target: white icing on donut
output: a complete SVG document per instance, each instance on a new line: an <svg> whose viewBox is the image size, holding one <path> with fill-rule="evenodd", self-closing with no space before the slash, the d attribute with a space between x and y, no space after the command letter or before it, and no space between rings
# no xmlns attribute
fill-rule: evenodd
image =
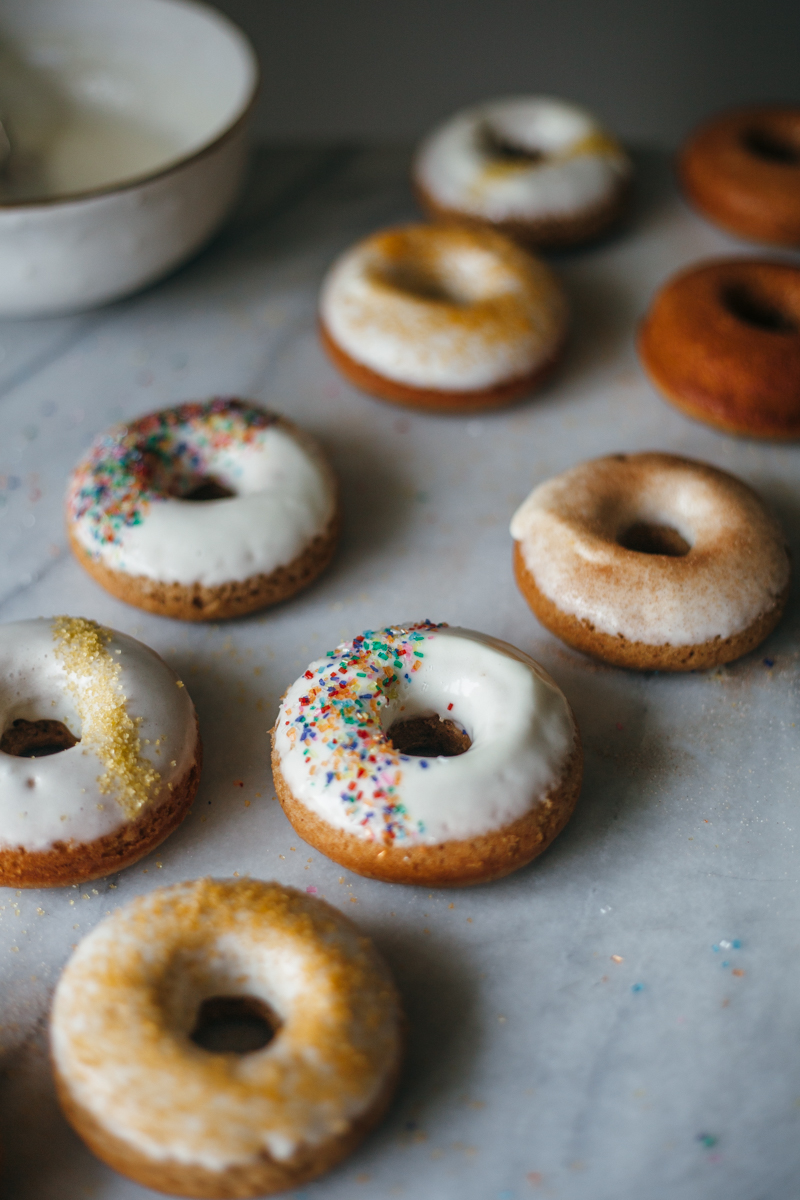
<svg viewBox="0 0 800 1200"><path fill-rule="evenodd" d="M500 829L526 814L546 797L563 776L566 761L575 744L575 728L566 698L538 664L511 645L469 630L423 624L367 632L314 663L286 692L276 723L275 744L283 777L295 798L332 826L363 840L422 845L467 838ZM455 757L416 757L399 753L385 736L395 722L434 714L457 723L471 738L469 750Z"/></svg>
<svg viewBox="0 0 800 1200"><path fill-rule="evenodd" d="M620 145L583 109L556 99L537 97L518 97L490 101L458 113L434 130L423 142L415 158L414 173L419 184L438 206L496 222L575 218L608 202L631 173L630 161ZM491 147L493 139L524 151L541 154L535 161L503 156Z"/></svg>
<svg viewBox="0 0 800 1200"><path fill-rule="evenodd" d="M98 436L71 476L67 498L68 522L77 541L94 558L113 570L168 583L212 587L262 574L267 576L296 559L315 537L325 532L336 510L336 481L314 442L287 422L246 401L221 399L157 412ZM182 499L197 483L211 477L234 493L232 497L201 502Z"/></svg>
<svg viewBox="0 0 800 1200"><path fill-rule="evenodd" d="M783 534L758 497L736 478L704 464L663 453L603 457L577 466L535 488L513 516L510 529L538 589L560 609L606 633L650 645L698 645L717 637L724 639L742 631L774 606L789 580L789 558ZM674 528L692 549L679 557L631 551L617 541L637 522Z"/></svg>
<svg viewBox="0 0 800 1200"><path fill-rule="evenodd" d="M533 373L552 359L562 344L566 329L567 305L561 286L547 265L489 230L417 225L388 230L372 235L344 253L333 265L321 286L320 311L322 325L334 342L352 359L384 377L415 388L457 392L489 389Z"/></svg>
<svg viewBox="0 0 800 1200"><path fill-rule="evenodd" d="M73 747L50 756L32 759L0 752L0 846L38 852L50 850L55 842L88 842L115 832L135 818L145 803L158 805L168 800L172 787L188 773L196 752L196 728L193 704L172 670L150 648L125 635L79 619L25 620L0 626L0 732L7 730L16 719L62 721L73 735L82 739ZM101 630L108 660L118 667L116 700L122 700L122 711L113 714L122 742L122 753L109 741L119 735L107 727L103 713L108 677L105 658L77 674L64 655L58 620ZM126 717L133 723L133 734L119 717ZM82 709L85 723L82 730L79 713ZM137 762L145 768L136 773Z"/></svg>
<svg viewBox="0 0 800 1200"><path fill-rule="evenodd" d="M399 1005L388 972L360 932L327 904L281 886L262 882L199 880L160 889L134 901L103 921L81 941L58 982L53 1005L51 1040L54 1065L74 1098L104 1129L151 1160L194 1164L214 1172L258 1162L265 1151L278 1161L337 1137L371 1106L397 1066ZM190 1040L201 1002L213 996L251 996L263 1001L282 1021L278 1033L264 1048L242 1056L210 1054Z"/></svg>

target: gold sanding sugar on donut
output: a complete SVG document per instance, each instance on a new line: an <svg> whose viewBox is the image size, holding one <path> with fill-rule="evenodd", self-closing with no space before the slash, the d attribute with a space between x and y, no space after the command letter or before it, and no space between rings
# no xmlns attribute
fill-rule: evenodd
<svg viewBox="0 0 800 1200"><path fill-rule="evenodd" d="M99 790L106 795L112 793L130 817L139 812L148 800L154 787L160 780L160 775L142 755L137 727L142 718L133 720L126 711L125 698L120 686L121 665L113 659L106 647L111 638L110 632L92 620L62 616L54 618L52 629L56 644L55 653L67 673L67 685L75 700L83 731L81 745L93 750L106 768L105 774L98 778Z"/></svg>
<svg viewBox="0 0 800 1200"><path fill-rule="evenodd" d="M191 1072L193 1115L200 1120L203 1105L219 1103L224 1095L282 1106L286 1096L287 1072L286 1059L261 1056L255 1075L236 1055L209 1055L204 1058L202 1078L195 1071L193 1055L182 1036L163 1037L158 1007L162 997L161 973L179 945L184 986L193 985L201 996L208 982L209 951L223 938L241 939L256 957L290 953L293 945L301 950L299 994L305 999L288 1017L281 1037L297 1049L292 1057L291 1090L298 1104L284 1114L271 1113L271 1123L293 1138L301 1134L303 1104L338 1103L345 1096L358 1096L369 1090L387 1037L381 1034L386 1006L393 1002L394 989L387 979L381 987L369 939L359 936L356 950L344 950L337 935L335 915L323 903L310 908L305 896L257 880L236 882L205 878L186 888L167 889L151 898L134 902L122 915L114 916L118 930L114 951L82 966L83 986L107 999L95 1009L91 1029L71 1034L88 1062L93 1062L98 1040L119 1024L119 1008L134 990L142 992L150 1021L137 1044L137 1061L180 1080L188 1066ZM361 1009L363 1023L376 1042L362 1044L350 1034L355 1006ZM162 1124L158 1108L149 1116L137 1111L138 1128L156 1136ZM257 1098L250 1093L254 1077L257 1081ZM142 945L150 945L152 953L141 954Z"/></svg>
<svg viewBox="0 0 800 1200"><path fill-rule="evenodd" d="M542 336L557 319L562 300L549 272L504 238L485 231L460 227L388 231L371 239L377 256L369 272L372 285L408 302L407 307L382 309L370 304L360 320L351 312L350 323L367 328L380 328L408 337L446 333L457 340L449 342L449 352L469 357L475 350L474 338L479 335L482 345L512 343L522 338ZM480 293L470 295L460 284L448 262L448 256L473 252L483 256Z"/></svg>

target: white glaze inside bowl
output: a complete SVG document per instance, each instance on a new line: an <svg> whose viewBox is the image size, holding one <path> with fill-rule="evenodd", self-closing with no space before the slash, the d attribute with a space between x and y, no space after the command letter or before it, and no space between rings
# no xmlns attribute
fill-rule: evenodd
<svg viewBox="0 0 800 1200"><path fill-rule="evenodd" d="M0 179L0 204L78 194L123 183L155 173L211 143L237 120L246 108L256 86L257 68L253 52L243 35L215 10L184 0L5 0L0 13L0 115L13 145L9 168Z"/></svg>

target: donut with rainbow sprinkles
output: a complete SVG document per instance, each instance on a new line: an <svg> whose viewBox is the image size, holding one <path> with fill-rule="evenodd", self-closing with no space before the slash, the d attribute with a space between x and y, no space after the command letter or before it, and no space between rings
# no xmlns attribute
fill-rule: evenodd
<svg viewBox="0 0 800 1200"><path fill-rule="evenodd" d="M212 620L240 616L287 599L314 580L330 562L338 539L340 516L336 478L315 441L286 419L246 400L218 398L155 412L100 434L71 474L67 496L67 524L72 550L83 567L113 595L148 611L185 620Z"/></svg>
<svg viewBox="0 0 800 1200"><path fill-rule="evenodd" d="M273 772L278 798L298 834L322 853L359 874L390 882L453 886L485 882L513 872L543 852L568 821L581 788L582 754L578 731L567 700L549 675L525 653L506 643L477 632L424 622L363 633L312 664L284 695L273 734Z"/></svg>

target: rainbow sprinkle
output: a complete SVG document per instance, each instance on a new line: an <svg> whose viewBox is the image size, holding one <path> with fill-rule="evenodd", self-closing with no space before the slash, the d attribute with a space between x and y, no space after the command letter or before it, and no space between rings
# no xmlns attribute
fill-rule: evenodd
<svg viewBox="0 0 800 1200"><path fill-rule="evenodd" d="M226 450L256 443L264 430L275 424L277 417L256 406L236 398L217 398L201 403L189 403L147 415L127 425L118 426L98 436L70 477L66 506L71 523L81 521L99 547L120 542L124 528L141 524L150 504L188 493L194 485L210 474L215 457Z"/></svg>
<svg viewBox="0 0 800 1200"><path fill-rule="evenodd" d="M400 784L405 764L414 764L422 771L429 767L429 760L401 754L388 741L381 722L381 711L396 697L402 681L408 682L423 663L425 635L444 626L425 621L412 625L367 632L327 653L327 659L313 665L303 674L308 686L297 702L285 706L280 717L292 749L300 749L310 775L319 779L322 787L337 789L347 817L361 825L372 840L382 840L386 845L424 834L423 822L412 823L400 798Z"/></svg>

